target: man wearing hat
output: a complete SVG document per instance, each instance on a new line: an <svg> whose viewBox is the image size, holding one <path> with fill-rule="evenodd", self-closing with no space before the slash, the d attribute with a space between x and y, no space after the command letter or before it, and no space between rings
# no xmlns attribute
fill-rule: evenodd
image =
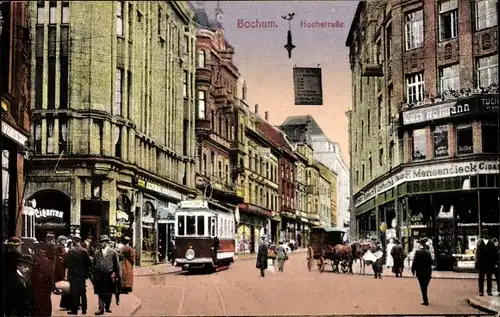
<svg viewBox="0 0 500 317"><path fill-rule="evenodd" d="M415 253L411 269L414 276L416 276L419 282L420 287L423 301L422 305L428 306L429 304L427 292L429 283L432 277L432 268L433 262L431 254L426 245L427 239L419 239L419 249Z"/></svg>
<svg viewBox="0 0 500 317"><path fill-rule="evenodd" d="M496 247L493 241L489 238L487 229L482 231L482 236L479 242L478 241L476 252L475 267L479 274L478 277L479 295L482 296L484 295L484 277L486 274L487 284L487 293L490 297L492 294L492 276L495 266L497 259L497 254Z"/></svg>
<svg viewBox="0 0 500 317"><path fill-rule="evenodd" d="M261 239L258 251L256 264L256 268L260 269L261 277L265 277L265 271L268 267L268 257L267 259L268 252L268 248L265 240L265 236L262 236Z"/></svg>
<svg viewBox="0 0 500 317"><path fill-rule="evenodd" d="M64 265L67 269L67 279L70 285L71 303L71 311L67 313L70 315L76 315L78 312L78 308L81 302L82 313L86 314L87 309L86 280L89 276L91 267L91 262L90 257L86 249L81 244L81 238L79 234L72 235L73 249L69 250L64 260Z"/></svg>
<svg viewBox="0 0 500 317"><path fill-rule="evenodd" d="M12 237L6 241L6 249L4 261L5 265L4 276L5 285L4 294L5 297L4 316L33 316L34 310L34 294L31 282L30 271L33 265L32 260L22 255L20 251L20 248L23 243L21 239L17 237Z"/></svg>
<svg viewBox="0 0 500 317"><path fill-rule="evenodd" d="M111 313L110 307L112 296L116 290L116 284L117 282L121 283L121 271L118 253L110 247L110 238L106 235L102 235L99 240L100 245L98 250L95 252L93 260L93 275L94 293L98 295L99 307L98 311L94 314L99 315L104 314L104 311Z"/></svg>

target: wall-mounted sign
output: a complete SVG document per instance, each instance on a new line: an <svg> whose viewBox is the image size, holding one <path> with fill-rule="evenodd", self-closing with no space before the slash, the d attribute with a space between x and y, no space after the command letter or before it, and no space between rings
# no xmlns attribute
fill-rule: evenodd
<svg viewBox="0 0 500 317"><path fill-rule="evenodd" d="M48 209L36 208L34 209L35 221L35 227L43 230L52 229L54 230L66 228L68 224L64 218L64 213L65 212L53 209Z"/></svg>
<svg viewBox="0 0 500 317"><path fill-rule="evenodd" d="M35 212L35 216L37 220L52 217L63 219L64 215L64 212L52 209L35 209L34 212Z"/></svg>
<svg viewBox="0 0 500 317"><path fill-rule="evenodd" d="M362 195L355 199L355 207L357 207L373 197L407 181L411 181L427 179L446 178L460 176L466 176L482 174L497 174L499 171L499 161L477 161L475 162L441 163L437 164L431 164L404 168L401 172L397 173L373 186Z"/></svg>
<svg viewBox="0 0 500 317"><path fill-rule="evenodd" d="M9 124L2 120L2 124L1 131L2 129L2 134L5 135L14 141L18 143L23 146L26 144L28 138Z"/></svg>
<svg viewBox="0 0 500 317"><path fill-rule="evenodd" d="M270 217L272 217L272 213L270 211L258 206L250 204L244 203L240 203L238 206L240 210L248 211L253 213Z"/></svg>
<svg viewBox="0 0 500 317"><path fill-rule="evenodd" d="M181 200L185 199L184 195L181 194L171 189L163 187L159 185L149 182L147 182L143 180L138 180L138 186L141 187L145 188L154 192L179 200Z"/></svg>
<svg viewBox="0 0 500 317"><path fill-rule="evenodd" d="M498 111L498 96L491 94L485 94L468 98L460 99L453 101L448 101L444 103L440 103L415 109L408 110L403 113L403 125L408 125L447 118L464 115L471 113L476 113L480 111Z"/></svg>
<svg viewBox="0 0 500 317"><path fill-rule="evenodd" d="M295 98L295 105L323 105L322 86L322 77L321 68L311 68L293 67L293 75Z"/></svg>

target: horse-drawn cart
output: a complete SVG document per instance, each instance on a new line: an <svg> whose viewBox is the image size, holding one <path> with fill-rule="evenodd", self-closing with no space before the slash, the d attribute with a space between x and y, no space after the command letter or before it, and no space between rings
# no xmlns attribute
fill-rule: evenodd
<svg viewBox="0 0 500 317"><path fill-rule="evenodd" d="M311 270L314 262L316 259L318 270L323 273L328 260L330 263L334 272L339 272L339 263L343 273L348 273L350 265L349 260L345 258L337 252L336 245L343 245L343 239L346 232L345 230L338 228L311 228L310 236L310 240L307 253L307 266L309 271Z"/></svg>

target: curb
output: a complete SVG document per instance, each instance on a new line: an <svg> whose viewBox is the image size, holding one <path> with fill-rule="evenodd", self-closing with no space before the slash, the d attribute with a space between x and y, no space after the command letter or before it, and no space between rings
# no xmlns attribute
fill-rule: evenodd
<svg viewBox="0 0 500 317"><path fill-rule="evenodd" d="M139 301L139 305L137 305L137 307L133 310L132 311L129 315L130 316L134 316L139 310L142 306L142 300L141 300L137 297L136 297Z"/></svg>
<svg viewBox="0 0 500 317"><path fill-rule="evenodd" d="M182 270L167 272L162 272L154 271L154 269L152 273L140 274L134 274L135 277L155 276L158 275L166 275L175 274L181 272Z"/></svg>
<svg viewBox="0 0 500 317"><path fill-rule="evenodd" d="M472 298L468 298L467 301L468 304L474 308L475 308L481 311L491 314L497 314L498 312L498 311L490 307L486 307L484 306L476 300Z"/></svg>

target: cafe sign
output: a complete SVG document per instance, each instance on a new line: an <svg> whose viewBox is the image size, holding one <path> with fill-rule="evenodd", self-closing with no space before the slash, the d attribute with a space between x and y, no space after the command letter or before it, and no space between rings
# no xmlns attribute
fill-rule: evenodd
<svg viewBox="0 0 500 317"><path fill-rule="evenodd" d="M460 176L466 176L482 174L497 174L499 171L499 161L476 161L474 162L442 163L438 164L431 164L420 166L416 166L404 168L401 172L395 174L365 191L364 194L355 199L355 206L357 207L373 197L386 191L405 182L428 179L445 178Z"/></svg>

